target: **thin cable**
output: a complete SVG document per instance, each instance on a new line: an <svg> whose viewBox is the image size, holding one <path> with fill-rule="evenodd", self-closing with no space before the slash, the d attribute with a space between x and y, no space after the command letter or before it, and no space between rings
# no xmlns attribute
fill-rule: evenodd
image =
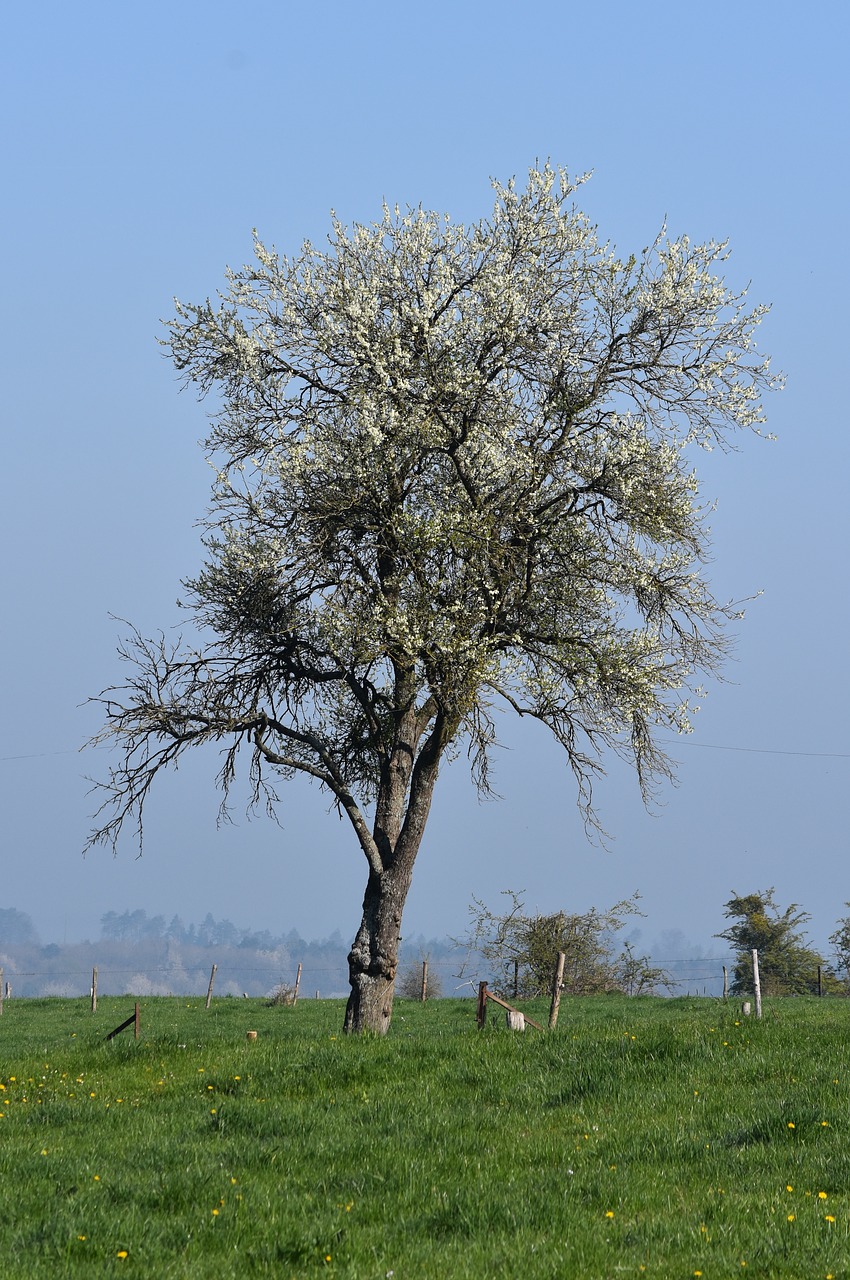
<svg viewBox="0 0 850 1280"><path fill-rule="evenodd" d="M662 740L665 745L677 745L681 743L687 746L743 753L779 755L812 758L843 759L850 759L850 753L798 751L781 749L753 748L692 741L686 739Z"/></svg>

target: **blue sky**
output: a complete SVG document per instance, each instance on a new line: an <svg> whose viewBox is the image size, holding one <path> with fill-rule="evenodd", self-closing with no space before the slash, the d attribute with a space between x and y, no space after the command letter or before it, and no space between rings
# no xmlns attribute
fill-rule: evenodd
<svg viewBox="0 0 850 1280"><path fill-rule="evenodd" d="M179 581L199 567L198 520L208 497L203 410L179 385L155 343L174 296L199 301L250 255L252 227L287 252L326 235L331 207L345 220L377 217L382 199L448 210L456 220L474 220L490 208L489 176L522 175L537 157L595 174L583 191L583 205L624 254L649 243L666 217L672 234L731 239L728 279L774 307L759 335L789 382L768 406L775 443L742 438L738 454L701 459L705 497L716 501L711 581L720 599L763 593L741 626L725 684L713 685L693 736L676 747L680 782L646 815L629 772L615 764L597 793L611 848L587 843L564 762L542 732L507 721L496 782L503 800L480 806L459 762L443 775L406 913L407 934L460 932L472 893L492 901L510 886L542 909L602 907L637 890L644 896L646 939L673 927L704 940L723 926L722 905L729 895L775 884L779 903L798 902L813 914L812 935L822 945L850 896L848 690L848 435L843 416L847 294L848 9L839 3L659 4L482 3L413 5L149 3L142 7L35 2L4 13L2 78L3 422L5 481L2 508L2 903L30 913L45 940L94 936L102 912L130 908L200 920L208 911L246 925L318 936L355 931L365 872L362 855L319 793L300 783L287 792L279 829L265 819L216 829L215 757L190 761L152 797L143 859L128 839L116 860L104 851L81 857L93 805L83 775L104 773L105 757L76 751L98 724L87 698L118 678L116 614L149 631L178 624Z"/></svg>

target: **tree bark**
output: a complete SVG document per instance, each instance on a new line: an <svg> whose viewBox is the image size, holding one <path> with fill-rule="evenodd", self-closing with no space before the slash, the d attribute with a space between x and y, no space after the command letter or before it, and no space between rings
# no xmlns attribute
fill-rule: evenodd
<svg viewBox="0 0 850 1280"><path fill-rule="evenodd" d="M370 872L364 897L362 920L348 958L351 991L346 1009L344 1029L347 1033L370 1032L383 1035L388 1030L391 1018L403 911L412 876L413 858L407 867L399 868L398 864L380 875Z"/></svg>
<svg viewBox="0 0 850 1280"><path fill-rule="evenodd" d="M386 771L376 807L374 839L383 861L380 871L371 866L364 897L361 923L348 958L350 989L343 1030L348 1033L370 1032L384 1035L390 1026L403 912L429 812L442 752L455 727L438 714L420 754L416 755L410 741L416 742L424 727L414 728L411 711L404 711L395 750Z"/></svg>

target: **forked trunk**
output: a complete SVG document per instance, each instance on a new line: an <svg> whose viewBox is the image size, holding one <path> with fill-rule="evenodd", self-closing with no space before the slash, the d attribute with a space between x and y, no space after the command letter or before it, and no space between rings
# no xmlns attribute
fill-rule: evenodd
<svg viewBox="0 0 850 1280"><path fill-rule="evenodd" d="M412 877L413 868L427 821L442 750L452 734L443 717L438 716L424 748L413 764L414 752L408 743L417 741L422 731L409 722L401 726L408 732L399 734L399 748L387 767L376 807L375 844L379 854L378 865L372 862L363 902L362 920L348 958L351 989L343 1027L346 1032L386 1034L391 1020L403 912ZM403 803L410 786L406 811Z"/></svg>
<svg viewBox="0 0 850 1280"><path fill-rule="evenodd" d="M364 898L362 920L348 958L351 991L346 1009L344 1030L349 1033L370 1032L384 1035L390 1026L397 968L402 916L411 877L412 865L407 873L396 867L381 874L370 873Z"/></svg>

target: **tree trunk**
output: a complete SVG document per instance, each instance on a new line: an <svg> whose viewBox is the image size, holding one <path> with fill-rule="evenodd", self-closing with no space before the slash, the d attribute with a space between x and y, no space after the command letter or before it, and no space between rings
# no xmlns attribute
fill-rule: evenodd
<svg viewBox="0 0 850 1280"><path fill-rule="evenodd" d="M346 1009L344 1030L349 1033L370 1032L384 1035L390 1026L397 966L402 916L412 872L412 858L409 869L396 866L380 874L370 873L363 902L362 920L348 958L351 992Z"/></svg>
<svg viewBox="0 0 850 1280"><path fill-rule="evenodd" d="M403 912L412 877L413 869L427 821L442 752L457 727L438 715L422 750L416 758L409 741L415 742L422 732L410 723L411 715L406 712L398 734L398 747L385 773L376 805L375 845L380 855L380 869L372 862L363 903L362 920L348 958L351 991L345 1014L344 1031L350 1033L370 1032L384 1035L390 1026ZM406 791L409 799L405 810L404 800Z"/></svg>

